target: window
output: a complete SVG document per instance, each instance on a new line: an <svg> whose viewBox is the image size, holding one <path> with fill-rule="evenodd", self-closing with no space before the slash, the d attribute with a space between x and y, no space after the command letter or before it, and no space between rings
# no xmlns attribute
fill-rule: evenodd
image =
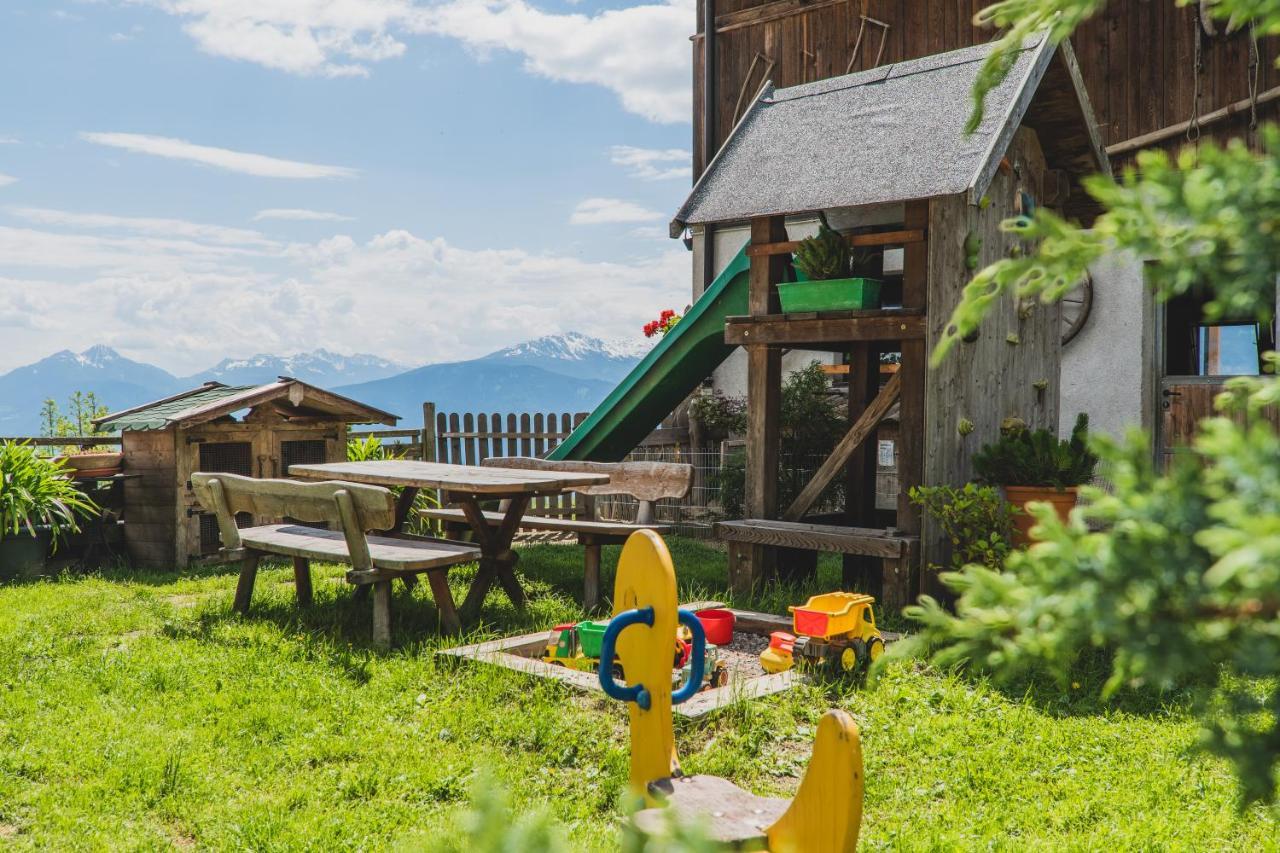
<svg viewBox="0 0 1280 853"><path fill-rule="evenodd" d="M1262 325L1248 318L1232 318L1209 322L1204 319L1204 307L1209 297L1206 292L1194 292L1169 300L1164 307L1164 375L1179 377L1215 377L1259 374L1262 366L1261 354L1275 348L1274 325Z"/></svg>

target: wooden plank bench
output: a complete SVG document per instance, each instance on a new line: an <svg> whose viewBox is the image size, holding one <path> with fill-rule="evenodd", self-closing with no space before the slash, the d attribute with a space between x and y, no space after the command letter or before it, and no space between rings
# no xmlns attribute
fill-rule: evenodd
<svg viewBox="0 0 1280 853"><path fill-rule="evenodd" d="M609 484L577 487L573 491L586 496L619 495L635 498L639 503L635 523L581 518L525 515L519 525L522 530L551 531L576 534L578 541L584 548L584 607L590 611L600 603L600 558L602 545L624 543L631 533L641 529L669 532L669 526L655 523L655 503L662 498L684 498L692 488L693 466L680 463L644 462L605 463L578 461L552 461L528 457L494 457L481 461L482 466L526 470L583 472L609 475ZM421 512L425 517L451 524L466 524L467 518L461 508L444 507ZM491 526L501 524L503 512L484 512L484 518Z"/></svg>
<svg viewBox="0 0 1280 853"><path fill-rule="evenodd" d="M468 544L418 538L371 536L367 532L394 528L397 505L392 491L378 486L338 482L305 483L288 480L255 479L226 473L194 473L191 481L200 504L216 513L224 553L242 563L233 607L243 613L249 608L259 561L263 555L274 554L293 558L296 594L300 606L309 606L312 596L310 565L311 559L350 564L346 580L359 588L373 587L373 643L382 648L389 646L391 583L398 578L409 582L426 572L440 614L441 627L453 634L462 628L445 575L450 566L478 560L480 549ZM297 524L270 524L239 529L234 518L242 512L257 518L292 518L300 522L328 523L336 529L328 530Z"/></svg>
<svg viewBox="0 0 1280 853"><path fill-rule="evenodd" d="M717 538L730 543L730 579L736 593L745 593L751 582L743 579L734 570L736 549L758 545L867 556L881 559L883 566L883 591L880 603L883 607L897 609L911 602L915 585L912 577L918 546L918 537L899 534L879 529L761 519L743 519L716 523L714 528Z"/></svg>

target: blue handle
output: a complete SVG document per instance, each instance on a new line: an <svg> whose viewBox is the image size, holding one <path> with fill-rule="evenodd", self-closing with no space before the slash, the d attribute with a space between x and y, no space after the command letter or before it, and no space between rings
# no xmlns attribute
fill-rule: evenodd
<svg viewBox="0 0 1280 853"><path fill-rule="evenodd" d="M678 612L679 622L685 625L691 632L693 643L691 654L691 669L688 681L671 695L673 705L680 704L690 699L701 689L705 673L706 640L705 631L699 619L690 611L681 608Z"/></svg>
<svg viewBox="0 0 1280 853"><path fill-rule="evenodd" d="M641 624L651 627L654 623L654 611L652 607L648 607L625 611L614 617L607 626L602 639L598 676L601 687L609 697L625 702L634 701L642 710L648 710L651 704L651 698L648 690L641 685L620 685L614 680L612 671L616 652L615 647L617 638L623 629L632 625Z"/></svg>

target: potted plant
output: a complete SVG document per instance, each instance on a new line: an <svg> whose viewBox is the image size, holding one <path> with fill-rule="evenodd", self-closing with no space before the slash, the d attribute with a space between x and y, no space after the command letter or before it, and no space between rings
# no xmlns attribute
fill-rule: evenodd
<svg viewBox="0 0 1280 853"><path fill-rule="evenodd" d="M864 277L851 277L853 262L847 241L843 236L823 224L817 235L801 241L794 254L793 265L797 274L797 282L778 284L779 299L784 313L815 311L875 309L880 305L880 280Z"/></svg>
<svg viewBox="0 0 1280 853"><path fill-rule="evenodd" d="M1020 421L1015 420L1002 430L1002 436L997 442L984 446L973 458L975 471L984 482L1002 486L1007 501L1022 510L1014 518L1018 545L1030 542L1029 531L1035 520L1025 509L1029 501L1044 501L1050 503L1064 521L1077 500L1077 487L1091 480L1098 458L1087 447L1088 417L1082 412L1078 416L1069 440L1060 440L1055 433L1042 429L1031 431Z"/></svg>
<svg viewBox="0 0 1280 853"><path fill-rule="evenodd" d="M29 443L0 443L0 582L22 576L37 576L43 571L48 554L66 534L79 531L78 517L88 516L97 510L95 504L76 487L63 462L40 457Z"/></svg>

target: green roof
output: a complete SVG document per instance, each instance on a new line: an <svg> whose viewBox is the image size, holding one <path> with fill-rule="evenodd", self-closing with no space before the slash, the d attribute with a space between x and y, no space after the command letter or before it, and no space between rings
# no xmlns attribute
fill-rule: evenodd
<svg viewBox="0 0 1280 853"><path fill-rule="evenodd" d="M156 430L165 429L180 421L185 412L249 390L256 386L228 386L217 384L199 388L179 396L162 400L123 412L101 423L100 428L104 430Z"/></svg>

